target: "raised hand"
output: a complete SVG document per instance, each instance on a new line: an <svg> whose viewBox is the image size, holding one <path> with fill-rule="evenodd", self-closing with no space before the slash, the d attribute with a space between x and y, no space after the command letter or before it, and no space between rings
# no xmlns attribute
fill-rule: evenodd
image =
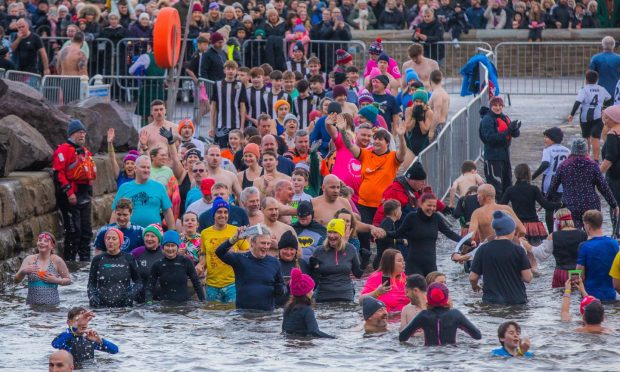
<svg viewBox="0 0 620 372"><path fill-rule="evenodd" d="M107 133L107 143L113 143L115 138L115 129L113 128L108 128Z"/></svg>
<svg viewBox="0 0 620 372"><path fill-rule="evenodd" d="M166 129L165 127L161 127L159 132L161 136L165 138L170 146L172 144L174 143L174 138L172 133L172 129Z"/></svg>

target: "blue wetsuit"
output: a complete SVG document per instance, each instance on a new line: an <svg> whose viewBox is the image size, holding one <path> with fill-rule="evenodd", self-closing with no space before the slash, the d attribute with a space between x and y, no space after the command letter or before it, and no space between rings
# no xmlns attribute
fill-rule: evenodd
<svg viewBox="0 0 620 372"><path fill-rule="evenodd" d="M75 363L79 364L84 361L94 358L94 351L97 350L113 354L118 353L119 349L117 345L107 340L102 338L102 343L99 344L86 338L84 335L80 336L74 333L75 327L71 327L57 336L51 343L52 347L58 349L65 350L72 354Z"/></svg>
<svg viewBox="0 0 620 372"><path fill-rule="evenodd" d="M239 253L228 252L232 246L227 239L217 249L215 253L223 262L229 265L233 268L235 274L236 296L236 308L243 309L263 310L270 311L274 309L274 302L276 297L284 295L286 288L280 269L280 264L276 258L268 256L262 259L255 258L250 251Z"/></svg>
<svg viewBox="0 0 620 372"><path fill-rule="evenodd" d="M492 350L491 353L492 356L507 357L515 357L507 351L504 347L501 348ZM534 357L534 353L527 351L529 352L525 352L523 356L527 358L531 358Z"/></svg>

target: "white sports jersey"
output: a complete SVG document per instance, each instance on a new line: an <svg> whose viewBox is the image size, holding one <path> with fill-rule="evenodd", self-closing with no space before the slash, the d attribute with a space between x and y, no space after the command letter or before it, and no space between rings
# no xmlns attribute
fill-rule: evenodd
<svg viewBox="0 0 620 372"><path fill-rule="evenodd" d="M614 94L614 105L620 105L620 80L619 80L616 86Z"/></svg>
<svg viewBox="0 0 620 372"><path fill-rule="evenodd" d="M581 110L580 119L582 123L593 121L601 118L601 113L604 101L610 99L611 97L605 88L596 84L587 84L581 88L575 100L581 103Z"/></svg>
<svg viewBox="0 0 620 372"><path fill-rule="evenodd" d="M570 150L566 147L559 144L554 144L545 148L543 151L542 162L549 162L550 166L544 171L543 186L543 193L547 194L551 181L552 177L554 176L559 166L570 154ZM557 191L559 192L563 192L561 184Z"/></svg>

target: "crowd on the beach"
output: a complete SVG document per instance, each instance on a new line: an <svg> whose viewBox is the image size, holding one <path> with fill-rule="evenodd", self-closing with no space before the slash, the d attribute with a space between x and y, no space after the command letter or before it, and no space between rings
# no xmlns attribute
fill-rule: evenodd
<svg viewBox="0 0 620 372"><path fill-rule="evenodd" d="M108 152L118 187L112 207L110 223L92 234L92 188L97 172L93 156L85 145L87 129L77 118L69 122L66 141L54 151L53 166L57 203L63 218L64 242L60 244L50 231L38 235L37 253L26 257L15 277L17 283L28 278L27 305L60 305L58 286L72 284L67 262L91 263L87 288L88 305L69 310L66 329L51 344L62 351L53 354L49 364L71 365L92 358L95 350L116 354L120 349L88 326L98 309L191 301L233 303L240 310L269 311L283 307L283 332L292 336L335 337L319 330L312 302L360 302L366 332L386 332L389 318L400 316L400 341L423 334L425 345L454 344L459 327L478 340L483 335L453 304L443 273L438 272L436 252L439 233L458 244L451 258L468 272L473 292L483 291L482 301L496 306L527 303L526 283L532 282L539 262L553 256L556 263L551 287L563 289L561 318L569 321L571 292L581 293L581 332L606 333L603 302L614 301L620 288L620 257L616 240L620 183L620 110L617 88L620 60L613 38L602 39L603 52L593 57L569 119L580 109L581 138L564 147L561 127L541 127L544 143L541 163L533 173L527 164L511 165L510 144L519 140L521 122L505 115L503 98L495 95L481 112L479 136L484 146L482 178L474 161L463 159L462 174L454 181L446 204L426 182L433 170L411 161L439 136L448 119L450 100L437 62L425 56L425 46L416 42L408 46L409 61L396 61L385 54L381 39L372 43L364 72L356 69L353 55L339 48L333 67L316 57L305 60L303 41L294 42L285 68L265 64L250 69L220 55L225 39L218 31L210 33L210 47L198 36L204 54L193 60L196 75L210 75L216 83L210 99L210 142L196 136L197 124L186 118L175 124L166 119L166 103L156 98L148 103L148 124L141 128L134 149L120 158L114 153L115 130L107 130ZM510 321L497 326L501 346L493 355L531 357L529 340L520 338L521 325ZM604 215L597 189L609 205L614 236L605 236L602 230ZM356 295L353 277L364 280L363 291ZM539 220L536 203L546 210L545 223ZM153 68L152 52L145 61L145 70ZM449 215L460 221L460 231L451 225ZM543 174L542 189L531 182Z"/></svg>

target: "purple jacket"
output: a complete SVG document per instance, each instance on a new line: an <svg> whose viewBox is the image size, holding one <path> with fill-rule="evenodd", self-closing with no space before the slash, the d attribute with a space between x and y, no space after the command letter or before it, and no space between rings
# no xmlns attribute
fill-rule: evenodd
<svg viewBox="0 0 620 372"><path fill-rule="evenodd" d="M598 189L609 205L614 208L618 205L613 195L611 190L599 168L598 164L589 157L572 155L560 165L550 184L550 192L555 192L561 183L563 190L562 200L571 212L574 220L580 225L583 213L588 210L593 209L601 210L601 205L600 200L594 188Z"/></svg>

